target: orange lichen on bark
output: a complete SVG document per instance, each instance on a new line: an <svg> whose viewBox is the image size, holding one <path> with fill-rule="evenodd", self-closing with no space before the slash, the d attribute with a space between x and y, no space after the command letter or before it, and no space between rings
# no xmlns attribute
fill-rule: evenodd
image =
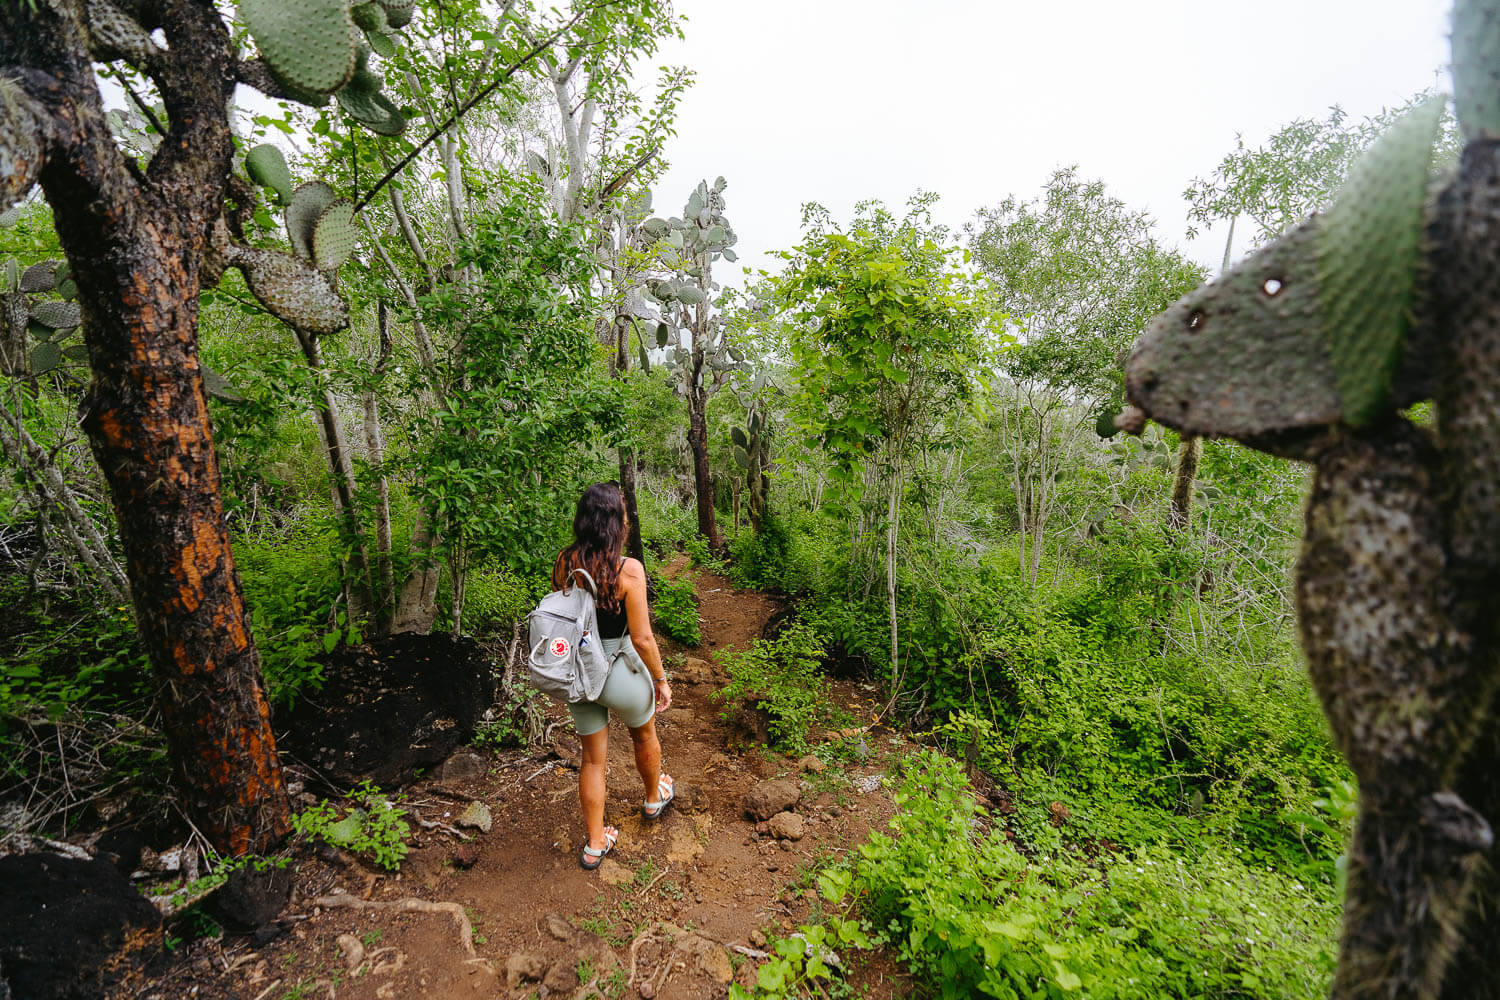
<svg viewBox="0 0 1500 1000"><path fill-rule="evenodd" d="M219 564L219 553L226 546L218 529L206 520L201 520L194 528L193 540L182 550L182 557L180 561L182 585L179 589L179 600L184 610L190 613L196 610L201 602L203 593L203 579L216 571Z"/></svg>

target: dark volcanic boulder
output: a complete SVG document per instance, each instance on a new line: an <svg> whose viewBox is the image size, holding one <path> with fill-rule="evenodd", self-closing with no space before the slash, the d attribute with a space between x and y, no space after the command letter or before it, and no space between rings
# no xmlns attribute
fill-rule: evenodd
<svg viewBox="0 0 1500 1000"><path fill-rule="evenodd" d="M442 635L398 635L367 646L343 651L325 660L325 678L321 690L302 696L290 712L277 714L278 747L340 786L349 787L367 778L381 787L394 787L410 781L417 770L433 768L472 737L476 721L491 699L490 662L475 641Z"/></svg>
<svg viewBox="0 0 1500 1000"><path fill-rule="evenodd" d="M47 853L0 857L0 976L0 996L7 984L11 995L29 1000L67 1000L99 997L109 993L100 976L118 955L159 943L155 933L161 926L160 914L113 865L101 859L76 860Z"/></svg>

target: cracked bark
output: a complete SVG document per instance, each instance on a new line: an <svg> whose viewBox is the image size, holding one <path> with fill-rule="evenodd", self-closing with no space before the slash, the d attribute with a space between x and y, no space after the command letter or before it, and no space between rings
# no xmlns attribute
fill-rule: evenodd
<svg viewBox="0 0 1500 1000"><path fill-rule="evenodd" d="M81 421L112 496L140 632L153 665L169 754L185 809L217 849L233 855L270 850L289 830L289 805L219 491L219 472L197 353L198 305L203 257L213 225L221 216L233 148L226 107L234 85L235 50L221 16L211 6L168 0L155 5L169 48L151 66L171 127L143 175L126 162L109 134L90 56L83 4L58 0L49 4L0 3L0 75L16 82L40 109L33 123L42 140L39 180L54 212L56 228L76 283L94 380L80 407Z"/></svg>

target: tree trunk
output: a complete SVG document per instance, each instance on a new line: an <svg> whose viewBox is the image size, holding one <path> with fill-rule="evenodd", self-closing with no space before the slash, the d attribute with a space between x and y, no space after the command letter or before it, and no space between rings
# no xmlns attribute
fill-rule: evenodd
<svg viewBox="0 0 1500 1000"><path fill-rule="evenodd" d="M93 378L80 407L80 420L112 496L140 634L153 664L168 750L186 811L217 849L233 855L270 850L289 831L289 805L220 495L220 478L197 350L197 322L205 252L222 210L233 150L226 110L234 88L234 48L221 16L214 6L165 0L156 9L168 44L160 59L170 61L158 80L172 125L145 172L126 162L108 131L84 32L81 6L59 2L0 4L0 73L27 94L40 145L39 178L53 211L56 229L76 283ZM11 93L7 98L10 128L27 128L13 116L28 113Z"/></svg>
<svg viewBox="0 0 1500 1000"><path fill-rule="evenodd" d="M622 446L619 450L619 479L628 519L628 533L626 543L626 554L644 563L644 550L638 514L635 460L632 449Z"/></svg>
<svg viewBox="0 0 1500 1000"><path fill-rule="evenodd" d="M431 631L437 614L436 594L442 571L436 555L438 540L433 534L426 511L419 510L411 538L412 567L402 586L390 630L392 634L414 633L426 635Z"/></svg>
<svg viewBox="0 0 1500 1000"><path fill-rule="evenodd" d="M384 445L379 413L379 398L375 387L381 383L393 349L393 341L390 331L390 312L385 300L380 300L377 311L377 329L379 341L379 352L372 373L376 382L363 393L363 427L370 464L375 471L374 481L376 497L376 573L371 585L375 593L376 627L380 634L387 634L394 610L396 597L392 560L392 533L388 479L384 469Z"/></svg>
<svg viewBox="0 0 1500 1000"><path fill-rule="evenodd" d="M619 481L628 522L625 554L644 563L644 550L639 521L636 490L636 473L633 449L626 445L621 445L618 450ZM618 379L623 378L629 366L629 343L628 328L631 318L622 311L617 311L612 324L613 348L611 376ZM611 278L618 290L623 281L623 272L617 267L611 269Z"/></svg>
<svg viewBox="0 0 1500 1000"><path fill-rule="evenodd" d="M701 361L695 358L694 372L689 374L688 394L689 420L688 441L693 460L699 533L706 539L712 549L719 550L723 544L716 527L713 488L708 456L706 417L707 393L694 384Z"/></svg>
<svg viewBox="0 0 1500 1000"><path fill-rule="evenodd" d="M370 579L369 564L355 502L356 485L347 443L335 398L329 388L316 336L300 330L295 331L309 367L320 388L320 400L315 402L334 498L354 564L354 578L343 580L350 621L365 617L370 603L368 596Z"/></svg>
<svg viewBox="0 0 1500 1000"><path fill-rule="evenodd" d="M1179 444L1173 490L1169 510L1169 527L1176 532L1185 531L1191 524L1191 507L1195 480L1201 456L1201 438L1185 434Z"/></svg>

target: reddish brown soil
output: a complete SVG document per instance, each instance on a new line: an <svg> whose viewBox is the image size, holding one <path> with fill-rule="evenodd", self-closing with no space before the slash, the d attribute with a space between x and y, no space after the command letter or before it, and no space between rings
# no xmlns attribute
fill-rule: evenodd
<svg viewBox="0 0 1500 1000"><path fill-rule="evenodd" d="M665 771L695 791L687 808L672 807L660 822L648 825L639 818L643 790L635 770L627 731L611 723L606 821L622 829L620 841L601 872L583 872L576 861L585 835L577 804L576 742L565 723L556 729L554 747L490 755L489 773L465 782L421 782L407 790L408 807L424 820L452 824L470 795L489 805L495 823L488 834L473 834L479 857L468 870L454 863L459 841L440 829L421 830L399 873L388 877L347 856L330 864L306 854L299 867L291 908L292 931L258 949L248 938L198 943L125 995L136 997L236 997L242 1000L512 997L593 995L566 976L585 958L603 997L654 995L682 999L726 996L722 978L731 966L743 983L752 981L756 960L731 950L789 930L820 912L810 876L819 863L858 846L872 827L883 827L894 809L884 788L862 793L856 781L883 773L889 757L908 748L898 736L869 734L869 759L816 774L800 774L797 762L745 743L745 733L720 721L712 695L726 679L715 661L720 650L747 646L780 609L765 595L739 590L713 572L697 571L705 645L687 651L663 641L674 683L675 705L658 720ZM797 843L759 837L741 810L742 795L759 779L782 776L805 782L800 811L809 830ZM454 914L319 906L316 900L338 890L380 904L410 898L460 904L472 924L474 956L465 951ZM903 997L911 991L890 962L880 958L857 965L850 977L866 997ZM554 967L549 991L533 981L507 985L507 962L519 953ZM859 719L873 716L873 690L841 681L837 698ZM351 972L336 940L345 933L362 939L368 958ZM631 945L638 939L633 987L620 989L631 977ZM607 967L618 959L623 973L612 978ZM708 660L708 668L686 662L691 655Z"/></svg>

